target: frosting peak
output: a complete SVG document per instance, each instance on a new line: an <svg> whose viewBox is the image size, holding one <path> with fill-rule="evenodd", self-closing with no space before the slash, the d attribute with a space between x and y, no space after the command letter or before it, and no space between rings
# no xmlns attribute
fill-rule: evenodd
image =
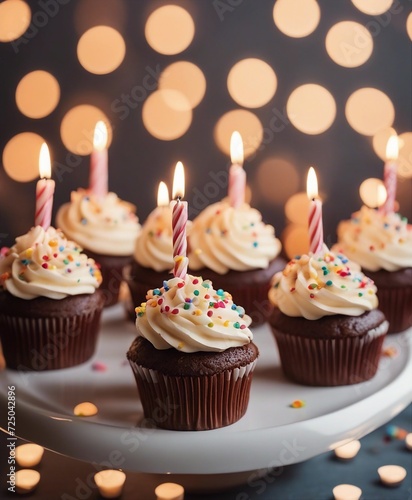
<svg viewBox="0 0 412 500"><path fill-rule="evenodd" d="M395 213L384 214L377 210L362 206L360 210L352 215L351 219L340 223L337 230L339 243L332 248L343 252L352 260L360 264L364 270L377 271L381 269L392 272L405 268L412 267L412 227L407 225L407 219Z"/></svg>
<svg viewBox="0 0 412 500"><path fill-rule="evenodd" d="M71 295L89 294L94 292L101 282L101 274L93 259L88 258L75 243L68 241L62 232L52 227L45 230L40 226L35 226L26 234L17 238L15 245L8 250L0 260L0 285L11 294L22 299L31 299L41 296L53 299L61 299Z"/></svg>
<svg viewBox="0 0 412 500"><path fill-rule="evenodd" d="M68 237L83 247L93 252L104 255L128 256L133 254L136 238L140 230L140 225L137 218L134 205L119 199L115 193L109 192L103 199L97 198L87 190L80 189L71 193L71 202L61 206L56 217L57 224Z"/></svg>
<svg viewBox="0 0 412 500"><path fill-rule="evenodd" d="M273 285L269 293L269 298L284 314L294 317L301 316L311 320L319 319L324 316L339 314L351 316L359 316L367 311L377 308L378 302L376 294L377 289L372 280L367 277L360 271L360 267L347 259L344 255L332 253L325 245L322 253L314 255L303 255L291 260L282 272L277 273L274 277Z"/></svg>
<svg viewBox="0 0 412 500"><path fill-rule="evenodd" d="M173 348L187 353L200 351L215 352L220 352L232 347L238 347L250 343L253 335L249 328L251 320L242 307L234 304L230 294L220 289L215 291L210 280L204 280L187 274L185 279L175 278L163 282L163 287L148 291L147 302L136 308L137 317L136 326L141 336L150 341L156 349L164 349Z"/></svg>
<svg viewBox="0 0 412 500"><path fill-rule="evenodd" d="M268 267L270 261L280 253L281 243L275 236L274 228L262 222L262 217L259 211L245 203L238 208L233 208L226 199L209 206L199 214L193 222L188 234L191 251L189 258L191 269L197 270L206 267L220 274L225 274L230 270L243 271Z"/></svg>

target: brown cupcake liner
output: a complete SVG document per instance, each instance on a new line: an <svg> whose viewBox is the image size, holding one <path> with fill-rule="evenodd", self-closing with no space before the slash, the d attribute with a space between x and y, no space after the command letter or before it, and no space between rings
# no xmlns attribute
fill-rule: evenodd
<svg viewBox="0 0 412 500"><path fill-rule="evenodd" d="M144 416L158 427L171 430L188 431L208 430L227 426L239 420L245 413L248 406L252 377L256 361L242 367L212 375L192 377L187 376L183 377L167 376L156 370L146 368L130 361L131 366L134 373L144 412Z"/></svg>
<svg viewBox="0 0 412 500"><path fill-rule="evenodd" d="M308 338L284 333L272 328L277 344L283 371L287 377L293 381L304 385L315 386L335 386L356 384L371 379L376 373L381 355L382 346L386 331L384 327L377 331L372 331L360 337L348 337L336 339L322 339Z"/></svg>
<svg viewBox="0 0 412 500"><path fill-rule="evenodd" d="M27 318L12 316L5 313L0 313L0 337L7 368L26 371L41 371L68 368L85 362L91 358L95 351L99 329L102 306L86 314L71 316L59 317Z"/></svg>
<svg viewBox="0 0 412 500"><path fill-rule="evenodd" d="M398 333L403 331L412 326L412 286L408 287L399 287L401 288L379 286L377 294L379 302L379 309L385 314L386 318L389 322L389 328L388 333Z"/></svg>

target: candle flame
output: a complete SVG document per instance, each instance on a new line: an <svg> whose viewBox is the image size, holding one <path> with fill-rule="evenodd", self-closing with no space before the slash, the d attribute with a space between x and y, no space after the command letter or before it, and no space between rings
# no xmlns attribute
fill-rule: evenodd
<svg viewBox="0 0 412 500"><path fill-rule="evenodd" d="M244 151L242 137L238 131L234 131L232 134L230 144L230 152L231 160L232 164L237 164L243 166L244 158Z"/></svg>
<svg viewBox="0 0 412 500"><path fill-rule="evenodd" d="M399 143L398 136L396 135L392 135L389 139L386 146L386 156L388 160L396 160L398 159L399 151Z"/></svg>
<svg viewBox="0 0 412 500"><path fill-rule="evenodd" d="M94 149L98 151L102 151L106 148L108 140L108 133L107 128L104 122L99 120L96 124L94 131L93 144Z"/></svg>
<svg viewBox="0 0 412 500"><path fill-rule="evenodd" d="M43 143L40 150L39 161L39 169L40 177L50 179L51 177L51 163L49 149L46 143Z"/></svg>
<svg viewBox="0 0 412 500"><path fill-rule="evenodd" d="M167 206L169 205L169 194L168 189L166 184L163 181L159 183L157 198L157 205L158 207Z"/></svg>
<svg viewBox="0 0 412 500"><path fill-rule="evenodd" d="M316 173L313 167L310 167L308 172L307 181L307 195L309 199L314 199L318 197L318 186Z"/></svg>
<svg viewBox="0 0 412 500"><path fill-rule="evenodd" d="M175 168L173 183L173 197L174 199L183 198L183 197L185 193L185 181L184 168L182 162L178 161Z"/></svg>

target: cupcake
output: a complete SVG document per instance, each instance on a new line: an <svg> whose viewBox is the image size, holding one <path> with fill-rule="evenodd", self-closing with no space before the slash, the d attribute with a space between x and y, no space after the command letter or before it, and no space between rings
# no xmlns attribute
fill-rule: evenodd
<svg viewBox="0 0 412 500"><path fill-rule="evenodd" d="M162 428L176 430L205 430L219 428L236 422L245 414L248 404L252 376L258 355L258 349L252 341L253 335L248 327L250 320L243 308L234 304L230 294L220 289L214 290L211 281L189 275L185 279L173 278L163 282L163 287L148 291L147 302L136 308L137 315L136 324L138 335L130 347L127 356L135 376L145 418Z"/></svg>
<svg viewBox="0 0 412 500"><path fill-rule="evenodd" d="M325 245L319 254L303 255L289 261L284 270L275 275L269 297L275 308L269 321L277 343L283 371L288 378L297 383L314 386L334 386L354 384L368 380L376 374L381 353L382 344L389 325L382 311L377 309L378 303L375 286L372 280L364 275L356 264L350 265L345 255L332 253Z"/></svg>
<svg viewBox="0 0 412 500"><path fill-rule="evenodd" d="M352 215L351 219L340 223L337 230L338 236L338 243L332 248L344 253L348 258L358 263L366 274L376 283L379 302L379 307L384 313L389 322L389 333L401 332L412 326L412 226L408 225L407 219L395 213L384 214L383 212L363 206L360 210Z"/></svg>
<svg viewBox="0 0 412 500"><path fill-rule="evenodd" d="M173 266L172 221L172 212L169 206L158 206L149 216L143 225L142 229L137 238L134 253L134 258L131 264L125 271L125 277L131 296L131 305L129 308L129 315L134 322L136 317L135 308L135 304L139 304L145 300L147 290L154 288L168 278Z"/></svg>
<svg viewBox="0 0 412 500"><path fill-rule="evenodd" d="M120 200L115 193L110 192L101 199L86 190L80 189L71 193L71 202L60 207L56 217L57 226L62 229L65 234L83 248L89 257L93 258L99 264L103 280L101 289L105 295L105 307L118 303L119 291L123 276L123 270L131 261L137 236L140 230L138 219L135 214L135 207L130 203Z"/></svg>
<svg viewBox="0 0 412 500"><path fill-rule="evenodd" d="M0 336L7 367L20 370L48 370L72 367L88 360L94 353L99 329L101 312L104 304L104 296L98 289L101 279L100 272L93 260L87 257L75 243L68 241L62 232L51 227L46 230L39 226L35 226L26 234L17 238L13 247L3 252L0 261Z"/></svg>
<svg viewBox="0 0 412 500"><path fill-rule="evenodd" d="M286 265L285 260L279 256L281 249L281 243L275 236L275 232L273 227L262 222L261 213L244 202L238 209L231 206L227 198L220 202L210 205L195 218L188 233L190 269L206 276L219 288L232 290L235 301L243 305L252 319L254 326L264 323L270 315L272 306L267 297L272 276Z"/></svg>

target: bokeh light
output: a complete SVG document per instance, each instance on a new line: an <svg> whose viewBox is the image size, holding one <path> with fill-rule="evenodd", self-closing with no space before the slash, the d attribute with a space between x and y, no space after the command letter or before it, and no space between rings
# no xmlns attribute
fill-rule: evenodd
<svg viewBox="0 0 412 500"><path fill-rule="evenodd" d="M230 157L230 141L232 133L237 130L240 134L242 138L244 149L244 157L247 158L257 150L261 143L263 138L263 127L257 116L251 112L246 110L237 109L225 113L218 121L214 129L214 135L215 141L220 150Z"/></svg>
<svg viewBox="0 0 412 500"><path fill-rule="evenodd" d="M302 254L308 253L309 249L309 241L308 230L307 225L297 224L288 224L282 233L281 238L283 245L283 249L289 259Z"/></svg>
<svg viewBox="0 0 412 500"><path fill-rule="evenodd" d="M60 88L59 84L54 76L48 72L39 70L26 74L20 81L16 89L16 102L17 106L22 113L28 117L37 119L49 115L56 107L60 98Z"/></svg>
<svg viewBox="0 0 412 500"><path fill-rule="evenodd" d="M369 58L373 51L373 40L371 34L365 27L358 23L351 21L343 21L336 24L328 31L325 42L326 48L328 54L334 62L344 67L356 67L365 63Z"/></svg>
<svg viewBox="0 0 412 500"><path fill-rule="evenodd" d="M281 158L271 157L266 159L257 167L256 178L257 186L259 195L269 203L273 205L277 205L283 207L288 198L296 192L300 183L300 178L295 166L289 162Z"/></svg>
<svg viewBox="0 0 412 500"><path fill-rule="evenodd" d="M108 118L102 110L95 106L87 104L83 104L74 107L67 112L62 120L60 132L62 140L67 149L73 153L81 155L89 155L93 149L93 139L95 126L98 121L103 121L107 127L108 133L108 147L112 139L112 128Z"/></svg>
<svg viewBox="0 0 412 500"><path fill-rule="evenodd" d="M184 94L176 90L165 89L156 91L149 96L144 103L142 113L142 118L144 125L150 134L158 139L168 141L176 139L180 137L186 133L190 126L192 121L192 111L190 103Z"/></svg>
<svg viewBox="0 0 412 500"><path fill-rule="evenodd" d="M346 117L351 127L359 133L368 136L372 136L382 129L390 127L393 123L395 116L395 112L393 104L389 97L381 91L375 88L366 87L356 90L348 99L346 104L345 111Z"/></svg>
<svg viewBox="0 0 412 500"><path fill-rule="evenodd" d="M399 135L399 141L400 145L398 165L398 175L404 178L412 178L412 132L406 132Z"/></svg>
<svg viewBox="0 0 412 500"><path fill-rule="evenodd" d="M306 192L298 192L292 196L286 201L284 209L287 220L292 223L306 225L308 224L309 202Z"/></svg>
<svg viewBox="0 0 412 500"><path fill-rule="evenodd" d="M406 27L408 35L412 42L412 11L407 18Z"/></svg>
<svg viewBox="0 0 412 500"><path fill-rule="evenodd" d="M248 58L237 62L231 69L228 74L227 83L229 93L236 103L242 106L252 108L258 108L268 103L274 96L277 86L277 78L273 69L265 62L256 58Z"/></svg>
<svg viewBox="0 0 412 500"><path fill-rule="evenodd" d="M206 91L206 80L204 75L200 68L193 63L186 61L178 61L168 66L161 74L159 80L159 89L162 90L168 89L177 91L184 95L192 108L196 107L202 100Z"/></svg>
<svg viewBox="0 0 412 500"><path fill-rule="evenodd" d="M113 28L108 26L95 26L84 33L79 40L77 48L77 55L80 63L88 72L101 75L109 73L117 69L124 59L126 50L126 46L123 38L119 32Z"/></svg>
<svg viewBox="0 0 412 500"><path fill-rule="evenodd" d="M391 136L396 135L396 131L393 127L389 127L380 130L374 135L372 140L373 148L378 157L385 161L386 159L386 148L388 141Z"/></svg>
<svg viewBox="0 0 412 500"><path fill-rule="evenodd" d="M321 12L318 3L314 0L277 0L274 5L273 14L274 21L279 30L289 37L299 38L307 36L315 30L319 23Z"/></svg>
<svg viewBox="0 0 412 500"><path fill-rule="evenodd" d="M151 13L147 20L145 27L145 36L148 43L154 50L162 54L169 55L177 54L183 51L189 46L193 39L195 32L195 25L193 20L188 11L181 7L176 5L164 5Z"/></svg>
<svg viewBox="0 0 412 500"><path fill-rule="evenodd" d="M366 14L372 15L379 15L387 11L393 4L393 0L352 0L352 3L362 12Z"/></svg>
<svg viewBox="0 0 412 500"><path fill-rule="evenodd" d="M359 192L362 202L366 205L371 208L376 208L380 206L385 202L387 195L386 190L384 184L382 180L378 178L368 178L362 182L359 188Z"/></svg>
<svg viewBox="0 0 412 500"><path fill-rule="evenodd" d="M7 143L3 151L2 159L5 171L13 180L21 182L27 182L39 177L39 158L41 145L45 142L45 139L39 135L31 132L23 132L12 137Z"/></svg>
<svg viewBox="0 0 412 500"><path fill-rule="evenodd" d="M17 39L26 31L30 24L31 20L31 11L29 5L25 2L21 0L11 0L0 2L0 42L9 42Z"/></svg>
<svg viewBox="0 0 412 500"><path fill-rule="evenodd" d="M304 133L312 135L323 133L332 125L336 115L336 106L335 101L332 95L328 90L321 86L316 84L305 84L295 89L289 97L286 108L288 116L293 125L299 130Z"/></svg>

